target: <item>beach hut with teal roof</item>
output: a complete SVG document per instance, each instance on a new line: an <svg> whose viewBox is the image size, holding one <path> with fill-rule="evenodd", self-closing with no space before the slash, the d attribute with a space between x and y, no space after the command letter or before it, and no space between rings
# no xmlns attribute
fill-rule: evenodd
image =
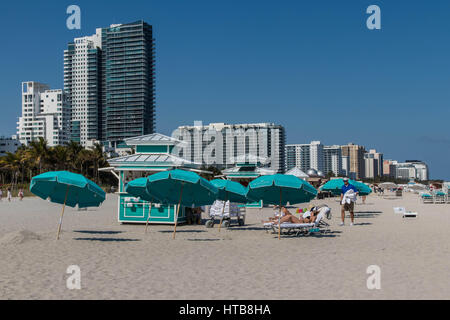
<svg viewBox="0 0 450 320"><path fill-rule="evenodd" d="M125 187L128 182L141 177L145 177L158 172L173 169L180 169L199 172L201 164L192 162L177 156L173 152L175 147L182 142L176 139L157 133L130 138L124 141L124 146L132 147L135 153L122 156L108 160L110 167L106 168L102 168L99 170L110 172L118 178L118 221L122 223L146 223L149 213L150 203L132 196L125 192ZM151 211L149 223L156 224L174 224L177 206L173 205L153 204ZM184 208L180 208L178 219L178 223L182 223L186 221Z"/></svg>

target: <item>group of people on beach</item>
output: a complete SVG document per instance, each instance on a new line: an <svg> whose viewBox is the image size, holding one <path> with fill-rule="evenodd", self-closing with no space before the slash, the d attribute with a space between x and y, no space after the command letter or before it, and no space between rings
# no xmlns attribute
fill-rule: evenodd
<svg viewBox="0 0 450 320"><path fill-rule="evenodd" d="M6 193L6 197L7 201L11 202L12 200L12 191L10 187L8 187ZM20 200L22 202L24 195L23 189L19 189L17 197L18 196ZM3 191L1 187L0 188L0 201L2 201L3 197Z"/></svg>
<svg viewBox="0 0 450 320"><path fill-rule="evenodd" d="M331 209L325 204L321 204L323 205L313 206L299 217L294 216L286 207L282 206L281 209L278 206L278 210L280 210L281 217L279 223L292 223L296 224L303 223L314 223L321 212L325 214ZM277 213L274 217L270 217L268 221L263 221L263 223L271 222L272 223L278 223L279 215Z"/></svg>
<svg viewBox="0 0 450 320"><path fill-rule="evenodd" d="M331 209L325 204L313 206L299 217L297 217L290 213L288 209L284 205L281 209L277 207L281 214L275 214L275 216L267 219L270 221L261 221L264 223L292 223L296 224L307 223L314 223L320 213L327 214ZM344 184L341 189L341 195L340 199L341 209L341 221L340 226L344 226L345 217L345 213L347 210L350 214L350 226L354 226L354 203L356 202L356 198L359 192L357 188L353 185L349 183L348 177L343 179Z"/></svg>

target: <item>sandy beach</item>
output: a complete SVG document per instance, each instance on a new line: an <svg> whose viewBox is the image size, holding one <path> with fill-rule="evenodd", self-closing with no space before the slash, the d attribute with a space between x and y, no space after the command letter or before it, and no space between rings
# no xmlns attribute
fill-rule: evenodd
<svg viewBox="0 0 450 320"><path fill-rule="evenodd" d="M33 197L9 203L4 199L0 204L0 299L450 299L450 204L421 204L418 195L406 193L401 199L384 199L376 195L370 195L365 204L358 203L355 208L357 217L355 226L339 226L339 203L334 199L316 200L312 203L327 203L332 209L331 232L325 235L304 237L283 237L280 242L275 235L264 231L260 220L273 214L272 208L248 209L246 225L242 227L234 226L227 230L209 229L202 225L179 225L176 240L171 239L172 226L152 225L144 235L144 225L122 225L117 222L117 196L109 193L104 204L99 208L81 211L67 207L60 240L56 242L55 237L61 206ZM70 290L66 288L67 268L71 265L78 265L81 270L81 290ZM368 276L366 270L369 265L378 265L381 269L381 290L368 290L366 283ZM404 218L392 212L396 205L419 213L419 218Z"/></svg>

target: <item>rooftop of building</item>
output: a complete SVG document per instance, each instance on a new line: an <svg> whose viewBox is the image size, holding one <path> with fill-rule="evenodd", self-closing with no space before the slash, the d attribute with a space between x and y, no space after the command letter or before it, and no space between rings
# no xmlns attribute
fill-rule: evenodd
<svg viewBox="0 0 450 320"><path fill-rule="evenodd" d="M205 128L223 129L224 128L252 128L271 127L275 127L280 128L283 126L281 125L276 125L278 124L268 122L264 123L248 123L238 124L216 123L208 123L210 124L196 123L194 121L194 125L189 125L181 126L178 128L183 129Z"/></svg>

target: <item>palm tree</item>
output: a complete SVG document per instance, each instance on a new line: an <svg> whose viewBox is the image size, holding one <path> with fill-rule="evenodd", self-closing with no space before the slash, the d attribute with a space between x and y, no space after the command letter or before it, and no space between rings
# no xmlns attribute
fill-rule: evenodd
<svg viewBox="0 0 450 320"><path fill-rule="evenodd" d="M91 158L93 161L94 168L93 177L95 177L95 182L99 183L99 173L98 168L99 170L100 165L102 165L106 162L105 158L105 153L103 152L103 148L101 144L97 143L96 142L91 150Z"/></svg>
<svg viewBox="0 0 450 320"><path fill-rule="evenodd" d="M94 161L93 160L92 151L87 149L82 149L78 154L76 161L76 165L77 163L79 166L80 173L83 175L88 175L89 163Z"/></svg>
<svg viewBox="0 0 450 320"><path fill-rule="evenodd" d="M28 151L29 153L30 158L33 159L39 170L39 174L42 173L43 166L45 165L48 160L49 156L49 150L47 145L47 141L43 138L41 137L40 136L38 140L34 140L30 142Z"/></svg>
<svg viewBox="0 0 450 320"><path fill-rule="evenodd" d="M13 186L17 184L18 174L19 176L21 166L20 161L20 159L17 154L10 153L8 152L4 157L0 158L0 167L1 167L8 172L9 172L11 180L11 185Z"/></svg>
<svg viewBox="0 0 450 320"><path fill-rule="evenodd" d="M79 153L83 150L83 148L79 143L74 141L70 141L70 142L66 144L67 152L67 160L70 165L72 169L77 170L77 165Z"/></svg>
<svg viewBox="0 0 450 320"><path fill-rule="evenodd" d="M68 148L63 146L58 145L56 146L51 148L50 151L50 155L51 161L55 170L59 171L62 170L66 170L67 166L68 155L69 151Z"/></svg>

